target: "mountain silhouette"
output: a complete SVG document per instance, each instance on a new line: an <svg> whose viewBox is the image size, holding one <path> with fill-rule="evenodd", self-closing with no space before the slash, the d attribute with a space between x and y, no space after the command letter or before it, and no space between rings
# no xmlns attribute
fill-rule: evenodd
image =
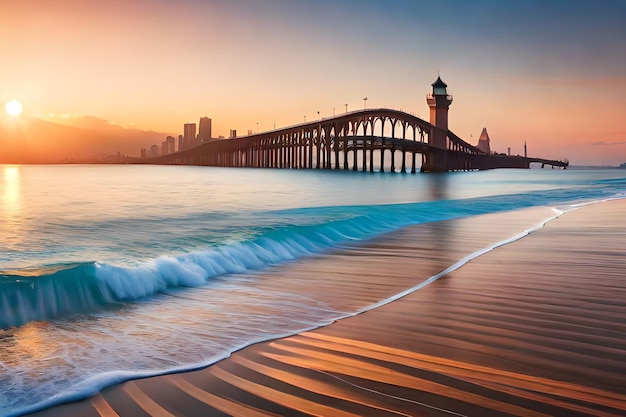
<svg viewBox="0 0 626 417"><path fill-rule="evenodd" d="M74 117L70 119L64 120L62 124L23 115L17 118L6 116L0 118L0 163L52 163L75 162L105 162L110 155L125 155L138 158L141 148L148 148L154 144L160 145L165 139L168 134L156 132L125 128L95 117Z"/></svg>

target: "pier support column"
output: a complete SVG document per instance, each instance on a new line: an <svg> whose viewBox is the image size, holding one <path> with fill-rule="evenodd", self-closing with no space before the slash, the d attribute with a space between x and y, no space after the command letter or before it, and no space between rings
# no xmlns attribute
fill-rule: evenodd
<svg viewBox="0 0 626 417"><path fill-rule="evenodd" d="M332 149L331 145L332 141L330 135L327 134L325 139L326 155L325 168L327 169L331 169L332 167Z"/></svg>
<svg viewBox="0 0 626 417"><path fill-rule="evenodd" d="M318 142L316 148L316 169L320 169L321 157L321 140L318 136Z"/></svg>
<svg viewBox="0 0 626 417"><path fill-rule="evenodd" d="M428 154L424 155L424 160L421 171L426 172L444 172L448 170L447 163L447 157L446 159L447 151L444 149L440 149L432 148Z"/></svg>
<svg viewBox="0 0 626 417"><path fill-rule="evenodd" d="M367 169L367 161L366 144L367 142L364 138L362 141L362 170L364 173Z"/></svg>
<svg viewBox="0 0 626 417"><path fill-rule="evenodd" d="M308 139L309 143L308 156L308 168L311 169L313 168L313 140L311 132L309 132L309 136Z"/></svg>

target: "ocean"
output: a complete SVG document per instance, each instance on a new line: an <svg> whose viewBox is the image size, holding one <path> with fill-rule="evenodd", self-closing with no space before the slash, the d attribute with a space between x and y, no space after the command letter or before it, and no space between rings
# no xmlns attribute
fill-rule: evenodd
<svg viewBox="0 0 626 417"><path fill-rule="evenodd" d="M552 207L562 212L581 204L626 196L626 169L502 170L432 174L368 173L347 171L246 169L179 166L104 165L0 165L0 416L15 416L68 400L86 397L106 386L134 378L202 367L228 356L233 351L256 342L313 328L366 309L370 306L347 307L329 303L323 294L304 294L287 285L278 288L254 284L268 278L268 271L307 258L312 259L346 246L365 243L377 237L413 225L500 212L512 212L531 207Z"/></svg>

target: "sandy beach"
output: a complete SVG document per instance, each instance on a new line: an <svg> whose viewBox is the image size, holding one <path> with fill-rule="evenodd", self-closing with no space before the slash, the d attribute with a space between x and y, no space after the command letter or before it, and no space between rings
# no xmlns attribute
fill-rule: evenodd
<svg viewBox="0 0 626 417"><path fill-rule="evenodd" d="M482 254L421 289L379 307L314 330L250 346L205 369L126 382L106 389L87 400L65 404L32 414L36 416L394 416L583 416L617 416L626 414L626 200L617 200L582 207L564 214L525 237ZM290 285L343 311L357 311L415 286L467 256L499 243L555 214L538 207L516 213L502 213L412 227L382 237L365 246L346 247L311 262L305 259L276 268L254 284L261 286Z"/></svg>

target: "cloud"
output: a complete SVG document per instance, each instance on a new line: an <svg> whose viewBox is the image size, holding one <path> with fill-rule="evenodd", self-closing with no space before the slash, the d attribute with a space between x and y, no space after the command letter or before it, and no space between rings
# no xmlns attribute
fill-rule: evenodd
<svg viewBox="0 0 626 417"><path fill-rule="evenodd" d="M607 146L622 145L626 145L626 141L614 142L609 142L600 141L592 143L592 145L597 146Z"/></svg>

